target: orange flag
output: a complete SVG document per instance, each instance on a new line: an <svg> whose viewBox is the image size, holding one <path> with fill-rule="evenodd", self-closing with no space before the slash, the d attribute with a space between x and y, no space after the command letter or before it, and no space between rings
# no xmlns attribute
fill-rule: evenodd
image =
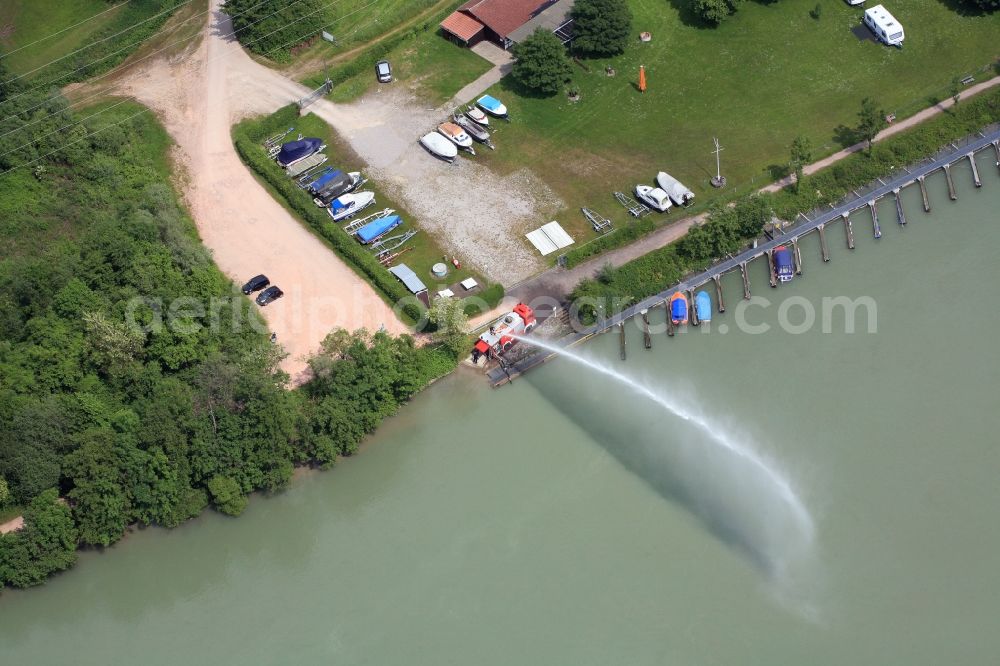
<svg viewBox="0 0 1000 666"><path fill-rule="evenodd" d="M647 86L644 66L640 64L639 77L639 88L640 92L645 92Z"/></svg>

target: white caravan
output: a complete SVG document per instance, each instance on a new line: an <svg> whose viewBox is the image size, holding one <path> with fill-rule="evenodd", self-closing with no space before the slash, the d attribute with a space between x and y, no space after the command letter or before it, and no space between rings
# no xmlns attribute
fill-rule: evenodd
<svg viewBox="0 0 1000 666"><path fill-rule="evenodd" d="M904 30L900 23L880 4L865 10L864 22L872 31L879 40L887 45L901 47L904 39Z"/></svg>

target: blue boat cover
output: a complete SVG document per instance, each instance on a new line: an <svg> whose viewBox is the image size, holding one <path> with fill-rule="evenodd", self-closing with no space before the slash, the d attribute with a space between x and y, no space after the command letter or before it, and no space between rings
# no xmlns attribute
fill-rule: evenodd
<svg viewBox="0 0 1000 666"><path fill-rule="evenodd" d="M335 214L354 206L355 202L351 201L347 204L343 203L341 200L342 197L339 197L333 201L329 207Z"/></svg>
<svg viewBox="0 0 1000 666"><path fill-rule="evenodd" d="M793 271L792 252L785 247L774 252L774 262L775 270L778 275L792 275Z"/></svg>
<svg viewBox="0 0 1000 666"><path fill-rule="evenodd" d="M322 140L318 138L306 138L298 141L294 141L283 144L278 154L277 159L278 163L285 166L293 162L308 156L318 151L322 145Z"/></svg>
<svg viewBox="0 0 1000 666"><path fill-rule="evenodd" d="M327 167L317 174L313 174L312 180L305 186L311 189L318 181L326 175L336 170L332 167ZM301 183L302 181L298 181Z"/></svg>
<svg viewBox="0 0 1000 666"><path fill-rule="evenodd" d="M476 102L481 106L492 111L498 111L502 104L499 100L489 95L484 95Z"/></svg>
<svg viewBox="0 0 1000 666"><path fill-rule="evenodd" d="M400 216L396 215L391 215L377 219L364 226L357 232L357 236L363 244L368 244L402 223Z"/></svg>
<svg viewBox="0 0 1000 666"><path fill-rule="evenodd" d="M706 291L702 290L702 291L697 292L695 299L696 311L699 320L706 322L711 321L712 315L712 305L710 296Z"/></svg>
<svg viewBox="0 0 1000 666"><path fill-rule="evenodd" d="M671 317L676 320L684 320L687 316L687 299L682 298L671 301Z"/></svg>
<svg viewBox="0 0 1000 666"><path fill-rule="evenodd" d="M343 173L342 171L331 168L326 171L318 178L309 185L309 189L314 192L318 192L335 178Z"/></svg>

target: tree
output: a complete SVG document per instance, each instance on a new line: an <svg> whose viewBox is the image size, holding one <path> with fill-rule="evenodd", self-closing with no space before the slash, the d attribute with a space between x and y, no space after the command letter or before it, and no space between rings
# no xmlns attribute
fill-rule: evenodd
<svg viewBox="0 0 1000 666"><path fill-rule="evenodd" d="M715 25L717 25L736 12L743 0L695 0L693 6L694 12L706 22Z"/></svg>
<svg viewBox="0 0 1000 666"><path fill-rule="evenodd" d="M515 60L512 72L514 79L529 89L548 96L557 94L564 83L570 79L572 68L561 41L551 32L539 27L527 38L513 49Z"/></svg>
<svg viewBox="0 0 1000 666"><path fill-rule="evenodd" d="M790 156L790 167L795 175L795 187L797 192L803 177L803 168L811 159L811 146L810 141L806 137L799 135L794 138L791 145Z"/></svg>
<svg viewBox="0 0 1000 666"><path fill-rule="evenodd" d="M55 488L42 493L30 503L24 514L24 527L20 530L0 536L0 585L10 584L20 588L40 583L51 573L69 568L76 561L77 534L68 507L59 500Z"/></svg>
<svg viewBox="0 0 1000 666"><path fill-rule="evenodd" d="M11 497L8 484L4 477L0 476L0 507L4 506L10 501Z"/></svg>
<svg viewBox="0 0 1000 666"><path fill-rule="evenodd" d="M574 21L574 39L572 43L573 48L583 53L599 56L608 56L621 54L629 43L631 31L632 14L625 0L577 0L570 14Z"/></svg>
<svg viewBox="0 0 1000 666"><path fill-rule="evenodd" d="M218 510L228 515L239 515L247 506L248 500L235 480L223 475L216 475L209 481L207 486L213 502Z"/></svg>
<svg viewBox="0 0 1000 666"><path fill-rule="evenodd" d="M961 80L957 77L952 79L950 90L950 93L954 104L958 106L961 96L961 91L962 87Z"/></svg>
<svg viewBox="0 0 1000 666"><path fill-rule="evenodd" d="M861 109L858 114L859 122L857 129L858 133L868 142L869 152L877 135L887 124L885 118L886 114L883 110L879 108L875 100L871 97L867 97L862 100Z"/></svg>
<svg viewBox="0 0 1000 666"><path fill-rule="evenodd" d="M429 319L436 329L433 335L435 341L443 345L459 360L467 351L469 332L468 320L462 300L454 298L445 298L439 297L434 302L428 313Z"/></svg>
<svg viewBox="0 0 1000 666"><path fill-rule="evenodd" d="M226 0L222 10L231 16L236 37L249 50L276 60L286 60L291 47L314 38L330 21L330 5L322 0L269 0L265 3L258 0Z"/></svg>
<svg viewBox="0 0 1000 666"><path fill-rule="evenodd" d="M974 11L978 13L992 12L1000 9L1000 0L959 0L960 4L968 6Z"/></svg>

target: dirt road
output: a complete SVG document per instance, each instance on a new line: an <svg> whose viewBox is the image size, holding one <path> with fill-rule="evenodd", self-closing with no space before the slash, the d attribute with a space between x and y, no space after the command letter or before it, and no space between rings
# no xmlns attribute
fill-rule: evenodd
<svg viewBox="0 0 1000 666"><path fill-rule="evenodd" d="M3 534L15 531L19 529L23 526L24 522L23 516L19 516L4 523L0 523L0 534Z"/></svg>
<svg viewBox="0 0 1000 666"><path fill-rule="evenodd" d="M377 329L382 326L396 334L407 330L377 293L323 243L274 200L239 160L230 137L230 126L248 115L271 112L301 96L301 86L252 61L229 36L232 32L228 18L218 11L219 0L213 0L213 11L206 22L204 37L190 52L170 59L158 59L130 70L116 86L117 92L129 95L156 111L177 145L175 157L184 170L182 179L187 201L202 239L221 269L238 283L262 272L283 289L286 297L262 309L267 323L289 355L282 366L296 381L304 378L305 360L333 327Z"/></svg>

